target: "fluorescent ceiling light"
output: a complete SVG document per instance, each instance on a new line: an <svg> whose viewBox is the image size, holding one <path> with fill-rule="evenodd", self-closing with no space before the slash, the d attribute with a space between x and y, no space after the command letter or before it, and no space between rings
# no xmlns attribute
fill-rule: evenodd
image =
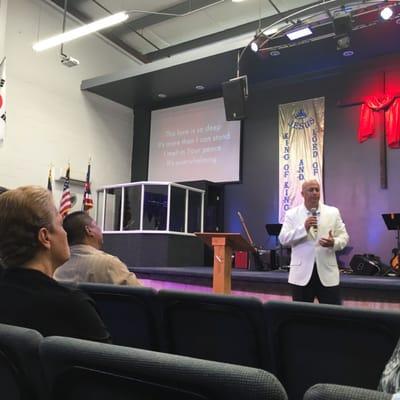
<svg viewBox="0 0 400 400"><path fill-rule="evenodd" d="M33 45L33 49L36 51L41 51L73 40L119 23L124 21L130 16L125 12L119 12L108 17L100 19L91 23L49 38L38 42Z"/></svg>
<svg viewBox="0 0 400 400"><path fill-rule="evenodd" d="M307 36L312 34L312 32L310 28L306 27L293 31L289 32L286 34L289 39L293 41L294 40Z"/></svg>

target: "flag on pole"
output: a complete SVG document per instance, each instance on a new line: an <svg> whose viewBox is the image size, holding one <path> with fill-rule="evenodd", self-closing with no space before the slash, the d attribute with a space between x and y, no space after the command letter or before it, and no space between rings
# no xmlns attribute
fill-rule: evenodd
<svg viewBox="0 0 400 400"><path fill-rule="evenodd" d="M48 177L47 188L51 193L52 191L52 167L50 167L49 170Z"/></svg>
<svg viewBox="0 0 400 400"><path fill-rule="evenodd" d="M6 61L5 57L4 57L0 65L0 145L4 140L5 136L6 120Z"/></svg>
<svg viewBox="0 0 400 400"><path fill-rule="evenodd" d="M68 214L72 207L72 203L70 189L70 166L68 165L66 172L65 180L64 183L63 190L60 202L60 207L59 211L60 213L63 218Z"/></svg>
<svg viewBox="0 0 400 400"><path fill-rule="evenodd" d="M83 204L83 210L86 211L90 210L93 206L93 202L91 194L90 181L90 172L91 166L89 160L88 167L86 176L85 187L84 185Z"/></svg>

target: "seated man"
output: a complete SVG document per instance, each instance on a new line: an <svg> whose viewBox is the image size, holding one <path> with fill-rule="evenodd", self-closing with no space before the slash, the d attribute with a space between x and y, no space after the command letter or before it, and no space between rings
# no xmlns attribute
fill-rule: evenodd
<svg viewBox="0 0 400 400"><path fill-rule="evenodd" d="M82 211L78 211L70 214L65 217L63 224L64 229L67 232L68 242L70 246L71 256L69 260L56 270L54 278L59 281L66 281L78 283L83 282L102 283L106 283L141 286L142 285L136 277L134 273L130 272L125 264L116 257L106 253L100 250L103 243L103 236L100 228L92 218L86 213Z"/></svg>
<svg viewBox="0 0 400 400"><path fill-rule="evenodd" d="M6 269L0 282L0 323L15 325L37 330L44 336L65 336L110 343L110 336L95 307L93 300L80 290L72 290L62 286L52 278L55 270L68 259L70 254L66 234L62 226L62 219L54 204L51 193L46 189L36 186L27 186L7 191L0 196L0 257Z"/></svg>

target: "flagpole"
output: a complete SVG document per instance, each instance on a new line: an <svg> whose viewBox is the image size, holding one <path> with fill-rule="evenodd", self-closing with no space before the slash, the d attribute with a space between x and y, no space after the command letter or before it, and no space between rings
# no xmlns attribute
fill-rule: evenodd
<svg viewBox="0 0 400 400"><path fill-rule="evenodd" d="M85 181L83 197L82 204L82 211L87 212L87 214L92 207L93 209L93 201L91 193L90 182L91 162L91 156L89 156L89 158L86 177L86 181Z"/></svg>
<svg viewBox="0 0 400 400"><path fill-rule="evenodd" d="M68 214L72 207L72 198L70 190L70 162L68 162L68 166L66 172L62 195L60 201L60 208L59 212L63 218Z"/></svg>
<svg viewBox="0 0 400 400"><path fill-rule="evenodd" d="M53 192L53 182L52 178L53 174L52 168L53 170L53 165L54 164L50 163L48 175L47 189L51 192L53 197L54 197Z"/></svg>

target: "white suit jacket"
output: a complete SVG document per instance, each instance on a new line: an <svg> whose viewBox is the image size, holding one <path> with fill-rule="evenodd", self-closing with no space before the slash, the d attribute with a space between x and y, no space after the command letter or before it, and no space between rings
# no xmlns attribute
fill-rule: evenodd
<svg viewBox="0 0 400 400"><path fill-rule="evenodd" d="M317 234L313 233L313 227L307 232L304 225L306 218L311 215L303 204L286 212L285 219L279 237L280 243L284 246L290 246L292 249L289 276L289 283L301 286L307 285L312 275L313 267L315 262L320 280L324 286L335 286L339 284L339 271L335 252L342 249L347 245L349 238L344 224L337 208L320 204L317 212L318 224ZM334 244L333 248L328 248L320 246L318 242L320 238L328 236L331 229L334 239Z"/></svg>

